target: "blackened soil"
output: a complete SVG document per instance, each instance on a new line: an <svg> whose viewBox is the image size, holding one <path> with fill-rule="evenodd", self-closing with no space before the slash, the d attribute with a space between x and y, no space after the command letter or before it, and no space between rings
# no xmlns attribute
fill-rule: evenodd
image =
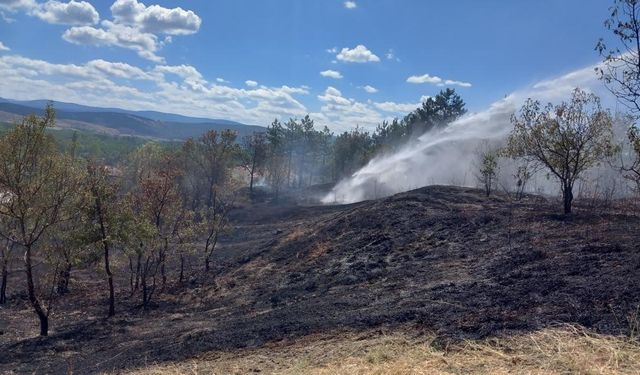
<svg viewBox="0 0 640 375"><path fill-rule="evenodd" d="M71 294L52 319L53 333L49 338L36 338L35 318L24 302L16 301L0 311L0 322L7 321L6 336L0 335L0 372L64 373L71 368L77 374L111 371L117 372L151 363L183 359L208 350L231 350L324 331L412 325L417 331L437 334L444 341L484 337L539 329L560 323L576 323L604 333L625 333L637 315L640 302L640 215L631 208L597 209L579 205L571 218L556 214L557 204L532 195L516 203L504 196L485 198L479 190L437 186L424 188L380 200L342 206L278 206L262 203L239 209L232 216L235 228L224 240L216 258L216 269L205 277L194 270L187 286L171 288L158 297L156 308L144 313L122 291L119 316L107 321L100 317L104 301L87 286L95 276L76 276L82 290Z"/></svg>

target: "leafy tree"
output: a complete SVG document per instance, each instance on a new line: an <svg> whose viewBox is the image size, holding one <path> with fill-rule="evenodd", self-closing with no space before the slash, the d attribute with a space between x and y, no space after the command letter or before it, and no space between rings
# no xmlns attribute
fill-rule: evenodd
<svg viewBox="0 0 640 375"><path fill-rule="evenodd" d="M20 124L7 132L0 140L0 190L2 194L0 205L0 216L7 225L0 228L0 235L24 250L24 268L29 300L40 321L40 334L44 336L48 335L49 317L52 305L51 293L46 305L39 292L36 275L33 270L33 254L38 248L45 236L57 226L71 218L65 215L74 212L64 208L77 192L79 180L74 165L68 156L57 153L55 142L46 132L46 128L55 125L55 112L52 106L48 105L42 118L33 115L25 117ZM43 289L51 289L54 285L43 285Z"/></svg>
<svg viewBox="0 0 640 375"><path fill-rule="evenodd" d="M595 48L604 59L603 65L597 67L596 71L609 89L623 105L627 107L636 120L640 117L640 3L636 0L615 0L613 5L610 9L610 16L605 22L605 27L613 33L619 42L618 46L612 47L608 46L601 38ZM640 188L640 131L637 124L632 124L627 132L632 158L630 163L621 163L620 167L624 177L632 181Z"/></svg>
<svg viewBox="0 0 640 375"><path fill-rule="evenodd" d="M634 126L629 129L628 133L628 137L630 142L631 148L634 154L634 158L630 163L626 164L621 164L621 169L623 170L625 178L626 178L634 182L639 192L640 190L640 129L636 126Z"/></svg>
<svg viewBox="0 0 640 375"><path fill-rule="evenodd" d="M208 209L214 206L216 186L224 185L229 177L233 160L239 154L239 146L235 143L237 135L233 130L225 130L221 132L210 130L197 139L190 139L185 142L182 149L186 163L184 176L189 182L189 188L193 201L191 205L193 209L204 204Z"/></svg>
<svg viewBox="0 0 640 375"><path fill-rule="evenodd" d="M441 128L454 121L466 113L465 104L461 97L452 89L448 88L439 92L435 97L429 98L423 102L421 107L414 112L408 115L405 121L407 125L407 129L406 133L410 135L420 135L433 129Z"/></svg>
<svg viewBox="0 0 640 375"><path fill-rule="evenodd" d="M405 122L396 118L389 122L385 120L377 126L376 130L373 135L375 146L377 152L385 152L392 151L405 140L409 136L407 126Z"/></svg>
<svg viewBox="0 0 640 375"><path fill-rule="evenodd" d="M106 276L109 296L108 303L108 317L115 316L115 293L111 260L113 253L118 246L124 246L130 237L130 233L133 228L133 219L128 200L122 198L120 181L112 176L108 168L104 165L99 164L94 161L89 161L86 176L83 186L87 197L87 203L83 206L84 222L83 227L85 242L101 251L104 262L104 269Z"/></svg>
<svg viewBox="0 0 640 375"><path fill-rule="evenodd" d="M596 96L575 88L569 102L564 102L555 106L550 103L542 108L540 102L528 99L522 107L518 115L514 114L511 119L514 127L508 139L505 154L512 157L524 159L540 165L546 169L560 182L565 215L571 213L573 197L573 188L576 181L584 171L597 164L605 157L610 156L614 149L612 142L612 122L610 114L601 108L600 99Z"/></svg>
<svg viewBox="0 0 640 375"><path fill-rule="evenodd" d="M495 150L490 149L483 151L480 155L480 165L478 173L477 178L484 188L486 196L490 196L494 186L498 170L498 154Z"/></svg>
<svg viewBox="0 0 640 375"><path fill-rule="evenodd" d="M336 172L338 178L349 176L367 163L373 154L373 149L374 141L370 134L357 127L352 131L343 133L336 138L334 149L334 163Z"/></svg>
<svg viewBox="0 0 640 375"><path fill-rule="evenodd" d="M333 146L334 144L333 140L334 136L328 127L324 126L322 131L318 132L316 142L318 155L320 182L323 183L330 181L332 176L330 160L334 150Z"/></svg>

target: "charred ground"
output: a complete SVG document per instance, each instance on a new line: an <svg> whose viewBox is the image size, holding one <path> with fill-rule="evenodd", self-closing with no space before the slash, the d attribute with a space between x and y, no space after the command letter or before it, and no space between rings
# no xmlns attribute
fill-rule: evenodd
<svg viewBox="0 0 640 375"><path fill-rule="evenodd" d="M196 271L187 285L167 288L150 311L142 312L124 290L125 276L120 274L122 286L118 315L110 320L103 319L105 305L100 286L104 281L86 272L73 275L72 293L59 301L52 317L53 332L48 338L36 338L36 322L25 298L15 290L8 306L1 308L0 371L56 373L73 369L74 373L117 372L153 363L183 359L210 350L233 350L316 333L401 327L436 335L442 343L468 338L476 338L537 330L560 323L576 323L603 333L625 333L637 323L640 300L640 217L636 210L620 201L617 208L596 208L579 201L575 215L566 217L557 214L557 203L532 195L514 203L508 196L484 197L480 190L438 186L424 188L383 199L342 206L309 206L263 202L244 205L233 212L234 231L225 238L216 256L215 269L205 277Z"/></svg>

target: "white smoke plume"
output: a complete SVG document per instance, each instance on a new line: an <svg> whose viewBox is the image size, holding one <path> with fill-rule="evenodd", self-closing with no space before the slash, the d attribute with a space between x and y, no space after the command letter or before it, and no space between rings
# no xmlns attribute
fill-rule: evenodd
<svg viewBox="0 0 640 375"><path fill-rule="evenodd" d="M556 103L569 98L572 90L576 87L593 92L601 97L604 107L616 103L596 75L593 65L569 73L557 78L536 83L525 89L517 91L494 103L487 109L481 112L468 114L441 130L431 131L408 143L392 154L376 157L365 166L350 177L341 181L322 199L322 203L349 203L376 198L428 185L440 184L470 186L475 186L474 169L478 147L484 143L502 143L512 128L510 117L527 98L537 99L544 103L549 102ZM553 181L534 181L535 189L541 193L541 185L552 186Z"/></svg>

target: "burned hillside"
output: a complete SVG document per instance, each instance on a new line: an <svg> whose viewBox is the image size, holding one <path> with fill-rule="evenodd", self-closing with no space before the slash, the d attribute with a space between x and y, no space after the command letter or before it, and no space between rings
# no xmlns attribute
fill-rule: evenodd
<svg viewBox="0 0 640 375"><path fill-rule="evenodd" d="M102 300L86 273L73 274L72 293L59 303L51 319L58 328L47 338L32 338L28 333L34 324L27 302L15 296L9 306L0 310L0 319L8 324L2 339L0 370L22 372L63 372L72 367L75 373L116 372L153 363L183 359L211 350L231 350L341 329L365 330L411 326L416 335L434 334L442 344L468 338L474 339L542 329L562 323L578 324L602 333L627 333L640 303L640 253L637 242L640 217L628 204L596 211L587 208L588 202L578 202L574 216L557 215L557 204L539 196L527 196L518 202L501 194L488 198L479 190L435 185L382 199L341 206L275 206L270 203L245 204L230 215L233 230L222 240L209 274L194 273L186 285L169 288L147 312L137 309L136 302L122 293L123 305L119 316L105 321L99 308ZM126 284L122 274L115 281Z"/></svg>

